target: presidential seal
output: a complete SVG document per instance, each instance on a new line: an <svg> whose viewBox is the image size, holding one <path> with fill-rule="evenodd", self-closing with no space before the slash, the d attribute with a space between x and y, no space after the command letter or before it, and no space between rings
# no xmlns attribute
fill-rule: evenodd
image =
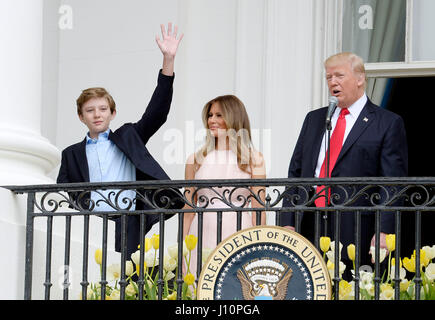
<svg viewBox="0 0 435 320"><path fill-rule="evenodd" d="M242 230L232 235L220 243L210 255L203 267L198 281L197 294L197 300L331 300L331 283L328 270L322 256L312 243L298 233L282 227L272 226L257 226Z"/></svg>

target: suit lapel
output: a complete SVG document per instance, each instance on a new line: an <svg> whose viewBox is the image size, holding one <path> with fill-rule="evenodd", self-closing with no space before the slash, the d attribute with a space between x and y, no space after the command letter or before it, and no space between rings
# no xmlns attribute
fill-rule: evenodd
<svg viewBox="0 0 435 320"><path fill-rule="evenodd" d="M109 138L128 159L132 162L136 169L140 167L141 162L137 160L137 155L135 158L135 153L137 153L137 147L135 151L130 151L128 145L127 146L128 140L124 142L119 134L116 134L111 131L109 133ZM133 143L129 144L133 146Z"/></svg>
<svg viewBox="0 0 435 320"><path fill-rule="evenodd" d="M120 135L115 134L110 130L108 138L111 141L116 145L121 152L123 152L129 159L129 153L127 153L124 147L120 137L118 136Z"/></svg>
<svg viewBox="0 0 435 320"><path fill-rule="evenodd" d="M129 160L130 160L137 170L152 178L164 180L169 179L165 172L153 158L146 148L143 142L137 142L138 140L135 141L133 136L125 134L121 135L118 130L114 132L110 131L109 138Z"/></svg>
<svg viewBox="0 0 435 320"><path fill-rule="evenodd" d="M90 178L89 177L89 171L87 159L86 154L86 137L78 146L78 147L74 149L74 156L81 175L82 175L84 182L89 182Z"/></svg>
<svg viewBox="0 0 435 320"><path fill-rule="evenodd" d="M349 133L337 159L336 164L334 168L336 168L338 163L342 159L349 149L358 139L361 135L375 120L376 113L374 108L377 108L371 103L369 99L366 104L362 110L359 116L354 125Z"/></svg>
<svg viewBox="0 0 435 320"><path fill-rule="evenodd" d="M313 148L311 153L312 155L311 171L314 173L316 169L322 142L324 135L326 131L324 120L326 117L327 108L325 108L325 112L320 114L322 116L317 119L318 123L312 127L316 128L316 130L314 133L312 147Z"/></svg>

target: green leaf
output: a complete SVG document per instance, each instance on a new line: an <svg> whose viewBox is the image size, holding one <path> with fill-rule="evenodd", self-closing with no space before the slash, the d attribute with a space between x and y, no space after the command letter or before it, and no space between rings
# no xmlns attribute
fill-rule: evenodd
<svg viewBox="0 0 435 320"><path fill-rule="evenodd" d="M162 296L166 297L170 294L169 293L168 281L165 280L164 283L164 295Z"/></svg>
<svg viewBox="0 0 435 320"><path fill-rule="evenodd" d="M400 300L411 300L411 298L408 293L409 292L403 291L401 292L400 293Z"/></svg>
<svg viewBox="0 0 435 320"><path fill-rule="evenodd" d="M146 294L147 295L143 298L146 299L150 300L152 295L150 286L149 285L147 280L144 281L144 286Z"/></svg>
<svg viewBox="0 0 435 320"><path fill-rule="evenodd" d="M188 288L187 284L183 283L182 286L182 298L183 300L187 300L187 292Z"/></svg>
<svg viewBox="0 0 435 320"><path fill-rule="evenodd" d="M138 285L137 286L136 282L130 280L130 282L133 286L135 290L136 294L140 293L139 292Z"/></svg>

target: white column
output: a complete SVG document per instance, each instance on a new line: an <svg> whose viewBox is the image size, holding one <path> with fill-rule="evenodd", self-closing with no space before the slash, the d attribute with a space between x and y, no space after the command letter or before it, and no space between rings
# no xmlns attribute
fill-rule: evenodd
<svg viewBox="0 0 435 320"><path fill-rule="evenodd" d="M51 145L47 139L41 136L41 92L42 70L42 41L43 5L42 0L1 0L0 5L0 39L3 48L0 52L0 95L1 99L0 136L0 185L33 184L54 182L45 175L58 164L60 157L58 149Z"/></svg>
<svg viewBox="0 0 435 320"><path fill-rule="evenodd" d="M59 150L40 134L41 124L42 41L43 5L42 0L0 0L0 42L2 46L0 54L0 186L9 185L36 184L53 183L46 175L59 163L60 155ZM0 188L0 200L2 204L2 209L0 215L0 232L2 240L0 244L0 260L4 262L0 268L0 274L8 274L3 280L0 290L0 299L23 299L24 285L25 235L26 211L26 197L22 195L16 195L4 188Z"/></svg>

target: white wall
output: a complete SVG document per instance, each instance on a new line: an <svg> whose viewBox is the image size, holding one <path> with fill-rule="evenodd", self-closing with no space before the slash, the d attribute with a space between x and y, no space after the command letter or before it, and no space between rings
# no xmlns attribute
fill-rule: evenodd
<svg viewBox="0 0 435 320"><path fill-rule="evenodd" d="M204 103L218 95L231 93L236 94L244 101L250 115L253 131L268 134L258 147L263 150L268 160L268 177L285 177L294 143L307 110L312 109L312 65L313 1L242 0L208 1L200 0L169 0L157 2L131 1L79 1L62 1L73 9L74 25L72 30L60 30L59 35L59 61L56 145L61 149L82 139L87 129L78 121L75 108L75 101L82 89L92 86L104 86L111 92L117 102L118 114L111 127L115 129L125 122L138 120L148 102L156 83L157 72L161 65L161 54L154 40L155 35L160 32L159 24L171 21L179 25L181 31L185 33L176 61L176 78L174 86L174 99L168 121L150 141L148 147L172 179L184 179L184 159L202 143L200 113ZM175 141L182 144L181 155L172 153ZM177 131L183 136L174 136ZM191 133L192 127L197 139ZM278 144L273 141L286 141Z"/></svg>

